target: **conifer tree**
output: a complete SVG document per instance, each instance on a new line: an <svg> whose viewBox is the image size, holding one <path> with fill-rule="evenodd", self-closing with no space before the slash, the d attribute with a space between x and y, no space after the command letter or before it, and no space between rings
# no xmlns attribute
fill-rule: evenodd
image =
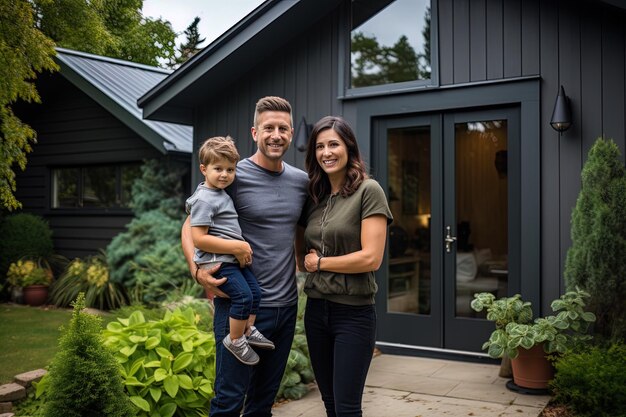
<svg viewBox="0 0 626 417"><path fill-rule="evenodd" d="M567 290L572 290L579 286L591 294L590 305L597 317L595 332L611 340L625 340L626 334L626 171L620 157L620 150L613 141L599 138L591 149L582 171L582 187L572 214L572 224L571 229L572 245L568 251L564 273Z"/></svg>
<svg viewBox="0 0 626 417"><path fill-rule="evenodd" d="M53 359L46 383L47 400L43 413L44 417L127 417L135 414L135 410L125 392L118 363L111 352L105 347L101 338L101 319L83 311L85 307L84 293L81 293L74 304L74 310L69 326L61 337L59 345L60 349Z"/></svg>
<svg viewBox="0 0 626 417"><path fill-rule="evenodd" d="M184 32L187 39L185 43L180 44L174 57L170 60L169 67L171 68L175 68L181 65L185 62L190 59L202 49L198 46L204 42L206 38L200 38L200 34L198 29L198 25L200 21L200 17L195 17L193 21Z"/></svg>

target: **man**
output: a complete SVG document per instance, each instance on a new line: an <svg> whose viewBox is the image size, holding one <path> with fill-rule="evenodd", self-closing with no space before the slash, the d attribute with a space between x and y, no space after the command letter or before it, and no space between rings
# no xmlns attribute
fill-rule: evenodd
<svg viewBox="0 0 626 417"><path fill-rule="evenodd" d="M283 158L290 145L293 135L292 111L289 102L279 97L264 97L257 102L251 132L258 149L252 156L239 162L234 183L227 190L234 202L245 241L249 243L252 252L239 242L233 240L231 253L243 264L247 264L257 278L262 291L262 300L255 324L256 328L275 344L275 349L270 351L259 350L260 362L255 366L246 366L225 351L222 340L228 333L228 311L230 302L218 288L226 279L215 279L205 270L198 270L193 261L193 244L188 218L183 226L181 233L183 249L192 273L199 283L215 296L214 329L216 341L216 367L215 396L211 402L210 413L212 417L239 416L243 406L245 417L263 417L272 415L271 408L282 378L294 335L297 310L297 289L295 275L294 239L298 233L298 245L301 237L297 230L297 223L306 199L308 178L306 173L285 163ZM208 246L200 249L207 251L214 251Z"/></svg>

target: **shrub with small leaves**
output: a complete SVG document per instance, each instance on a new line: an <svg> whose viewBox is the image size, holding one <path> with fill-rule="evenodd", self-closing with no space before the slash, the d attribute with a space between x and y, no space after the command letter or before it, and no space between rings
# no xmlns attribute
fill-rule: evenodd
<svg viewBox="0 0 626 417"><path fill-rule="evenodd" d="M215 342L213 334L198 330L197 325L198 317L191 308L181 309L177 308L173 311L166 311L162 320L146 321L141 311L135 311L127 318L119 318L114 322L109 323L103 333L106 346L116 352L115 356L122 367L122 373L126 389L132 403L141 410L137 415L141 417L163 416L194 417L208 414L209 402L213 395L213 384L215 373Z"/></svg>
<svg viewBox="0 0 626 417"><path fill-rule="evenodd" d="M82 417L86 416L103 417L127 417L135 414L132 406L124 392L118 364L113 355L104 345L100 333L102 319L84 312L84 294L81 293L74 304L74 311L69 326L60 338L60 349L53 359L49 372L37 386L38 395L45 391L47 399L43 413L43 417Z"/></svg>
<svg viewBox="0 0 626 417"><path fill-rule="evenodd" d="M551 383L555 402L565 404L579 417L598 417L621 416L626 415L626 355L626 345L620 343L605 347L594 347L587 351L579 353L565 355L556 362L556 373L555 378Z"/></svg>

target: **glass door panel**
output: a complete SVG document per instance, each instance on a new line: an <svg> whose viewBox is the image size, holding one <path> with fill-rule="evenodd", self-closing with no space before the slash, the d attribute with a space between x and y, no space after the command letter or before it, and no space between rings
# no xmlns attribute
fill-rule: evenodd
<svg viewBox="0 0 626 417"><path fill-rule="evenodd" d="M431 150L430 126L424 127L403 127L388 130L388 178L389 202L394 221L389 230L389 248L387 306L387 312L418 314L430 314L430 264L431 170L430 156Z"/></svg>
<svg viewBox="0 0 626 417"><path fill-rule="evenodd" d="M507 168L508 138L506 120L493 120L455 123L455 168L456 244L455 315L462 317L476 317L476 313L469 307L475 293L482 292L491 292L498 297L506 295L508 275L508 193Z"/></svg>

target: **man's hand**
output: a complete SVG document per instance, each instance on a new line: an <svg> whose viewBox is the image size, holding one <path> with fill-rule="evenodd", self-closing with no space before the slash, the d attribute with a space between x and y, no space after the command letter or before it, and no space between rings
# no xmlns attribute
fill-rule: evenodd
<svg viewBox="0 0 626 417"><path fill-rule="evenodd" d="M195 276L199 284L204 287L207 293L215 296L225 298L230 298L225 293L219 290L219 286L225 282L226 282L227 278L222 278L218 279L214 278L212 274L218 271L221 265L220 263L214 267L210 269L198 269Z"/></svg>

